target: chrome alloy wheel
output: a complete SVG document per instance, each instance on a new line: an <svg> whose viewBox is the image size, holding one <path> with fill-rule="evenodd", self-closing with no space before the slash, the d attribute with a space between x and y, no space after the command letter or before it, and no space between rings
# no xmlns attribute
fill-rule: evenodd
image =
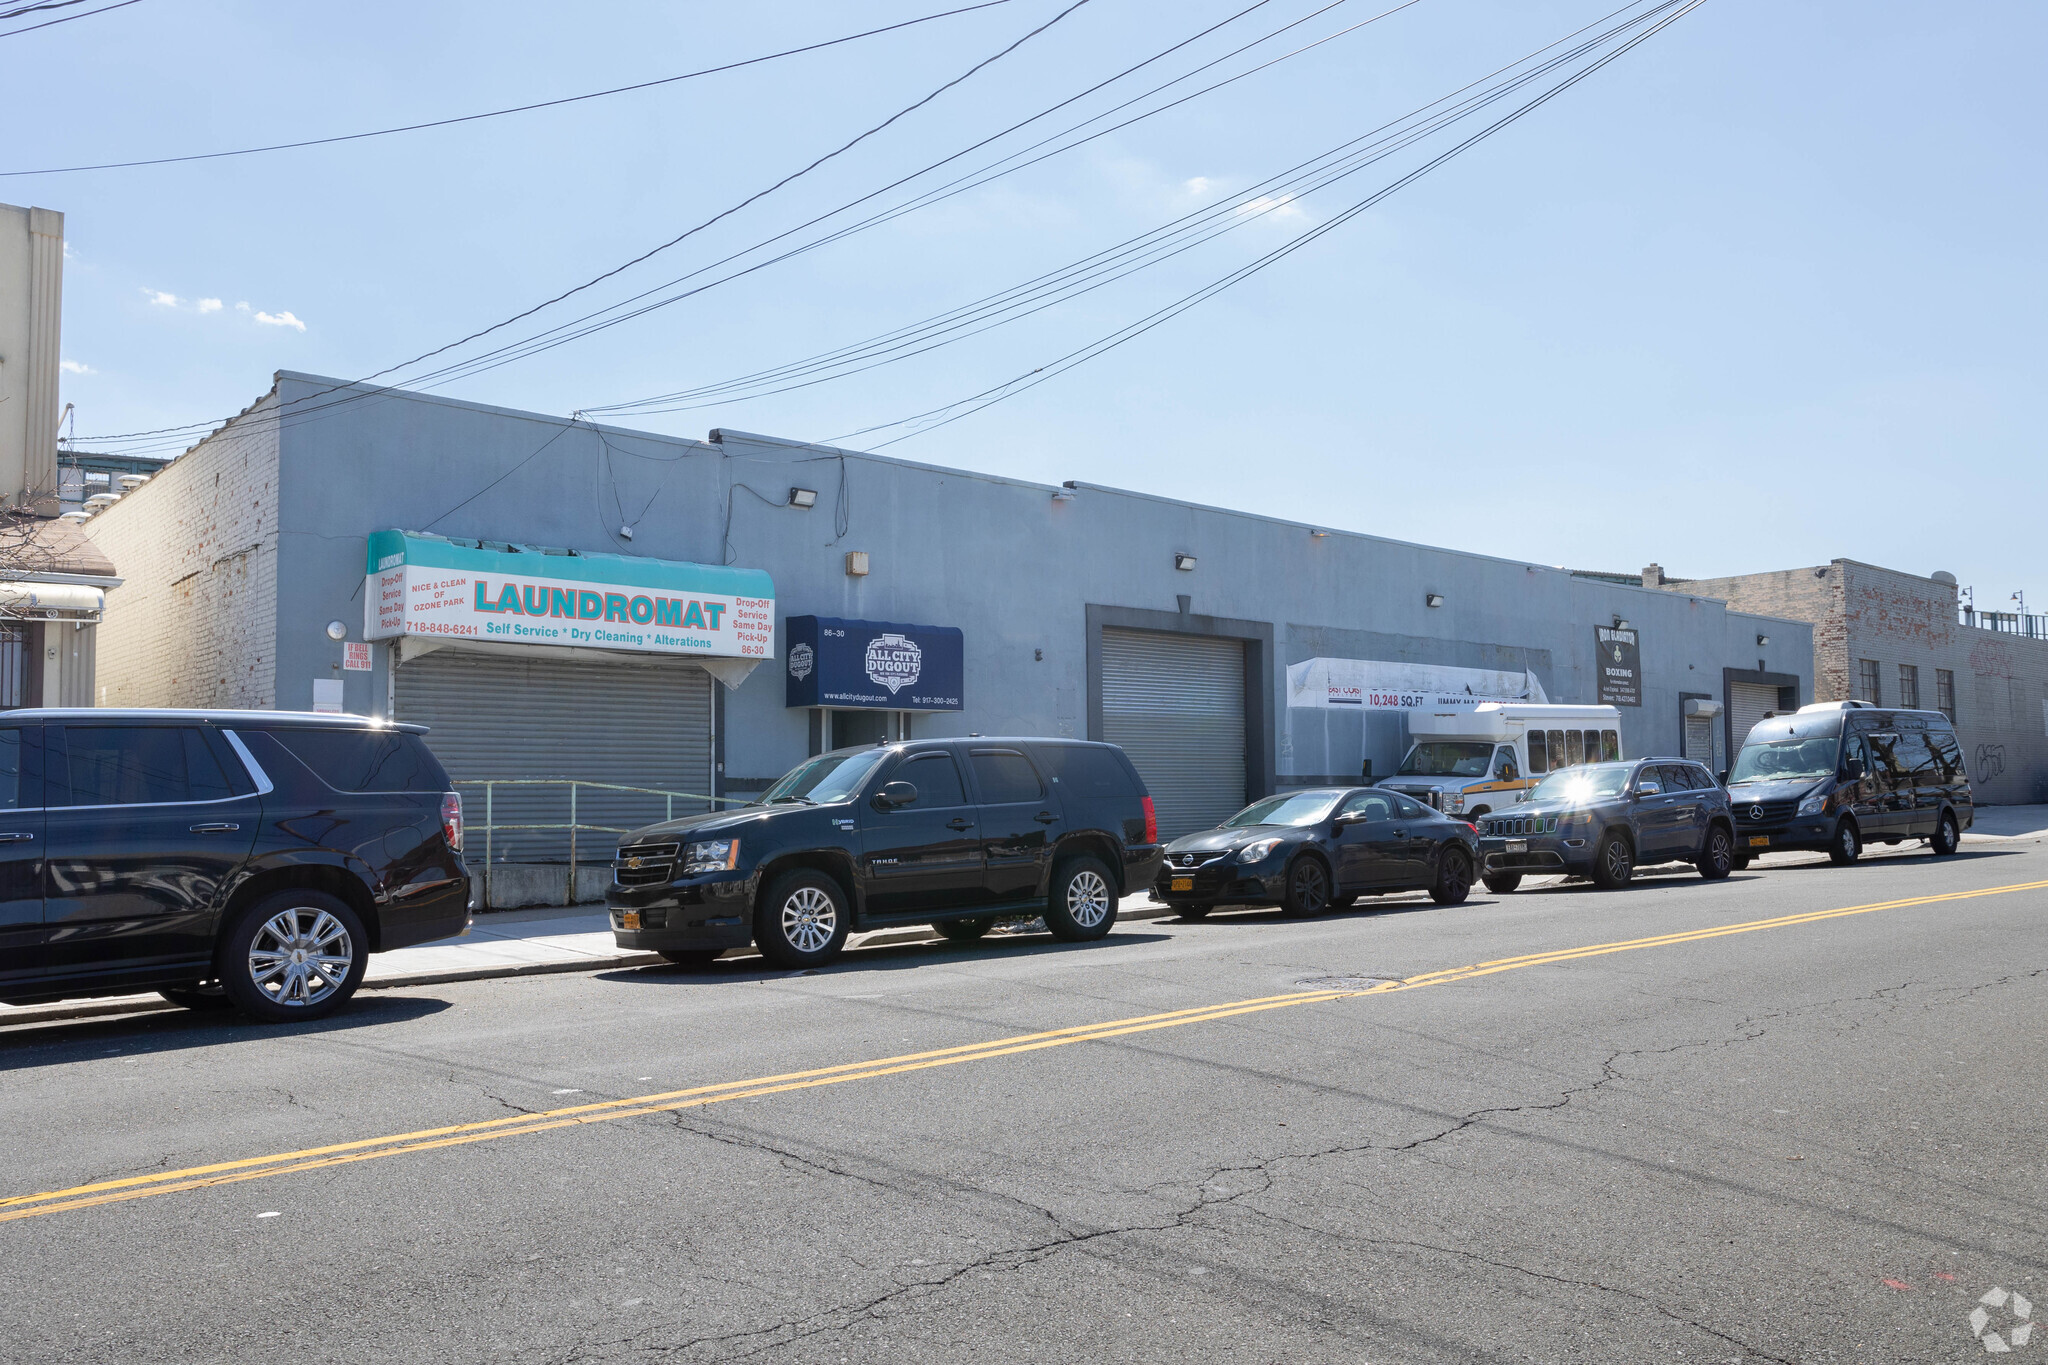
<svg viewBox="0 0 2048 1365"><path fill-rule="evenodd" d="M837 909L831 897L822 889L812 886L800 886L784 901L781 911L781 927L784 938L793 949L806 954L822 951L832 942L837 930Z"/></svg>
<svg viewBox="0 0 2048 1365"><path fill-rule="evenodd" d="M1103 877L1092 869L1084 868L1071 878L1066 889L1066 909L1073 922L1082 929L1092 929L1101 924L1109 913L1112 901L1111 891Z"/></svg>
<svg viewBox="0 0 2048 1365"><path fill-rule="evenodd" d="M279 1005L298 1008L320 1004L338 991L347 980L355 963L355 948L348 930L336 916L318 907L300 907L285 910L267 920L255 934L248 955L248 971L258 991Z"/></svg>
<svg viewBox="0 0 2048 1365"><path fill-rule="evenodd" d="M1632 858L1627 845L1617 838L1610 842L1605 855L1605 863L1608 876L1618 882L1629 879L1632 869Z"/></svg>

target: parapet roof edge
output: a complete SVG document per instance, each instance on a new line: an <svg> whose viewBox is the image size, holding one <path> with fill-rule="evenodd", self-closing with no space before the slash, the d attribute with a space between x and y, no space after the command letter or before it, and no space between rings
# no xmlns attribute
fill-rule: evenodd
<svg viewBox="0 0 2048 1365"><path fill-rule="evenodd" d="M564 416L483 403L394 386L386 386L280 369L275 374L275 381L290 380L333 386L338 390L363 390L378 397L427 403L560 426L595 430L625 438L651 440L696 448L708 452L715 451L715 446L700 439L615 426L572 416Z"/></svg>

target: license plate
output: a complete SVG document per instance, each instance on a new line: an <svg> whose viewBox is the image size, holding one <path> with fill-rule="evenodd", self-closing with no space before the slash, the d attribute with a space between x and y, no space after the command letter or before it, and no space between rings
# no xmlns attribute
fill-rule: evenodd
<svg viewBox="0 0 2048 1365"><path fill-rule="evenodd" d="M1522 839L1511 839L1506 842L1505 847L1506 851L1512 853L1526 853L1528 848L1527 841Z"/></svg>
<svg viewBox="0 0 2048 1365"><path fill-rule="evenodd" d="M1751 847L1764 847L1768 846L1770 841L1769 836L1759 835L1748 837L1747 844Z"/></svg>
<svg viewBox="0 0 2048 1365"><path fill-rule="evenodd" d="M621 928L626 931L639 930L641 926L641 916L639 911L625 911L622 916Z"/></svg>
<svg viewBox="0 0 2048 1365"><path fill-rule="evenodd" d="M1194 891L1194 879L1190 877L1182 878L1178 877L1170 880L1170 891L1185 892Z"/></svg>

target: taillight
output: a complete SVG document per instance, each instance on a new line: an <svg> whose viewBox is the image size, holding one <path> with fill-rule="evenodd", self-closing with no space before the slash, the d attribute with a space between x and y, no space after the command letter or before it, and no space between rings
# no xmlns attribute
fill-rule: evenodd
<svg viewBox="0 0 2048 1365"><path fill-rule="evenodd" d="M441 806L441 819L444 835L451 850L459 852L463 846L463 823L461 798L457 793L449 792L444 794Z"/></svg>
<svg viewBox="0 0 2048 1365"><path fill-rule="evenodd" d="M1158 831L1155 807L1152 797L1148 795L1140 798L1144 817L1144 843L1151 844L1158 842Z"/></svg>

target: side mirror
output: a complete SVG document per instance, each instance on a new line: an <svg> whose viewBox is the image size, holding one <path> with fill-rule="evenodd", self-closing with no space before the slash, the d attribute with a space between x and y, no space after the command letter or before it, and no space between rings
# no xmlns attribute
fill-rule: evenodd
<svg viewBox="0 0 2048 1365"><path fill-rule="evenodd" d="M1662 789L1660 784L1654 781L1645 781L1638 784L1636 791L1636 796L1652 796L1661 794Z"/></svg>
<svg viewBox="0 0 2048 1365"><path fill-rule="evenodd" d="M915 802L918 794L914 784L903 780L896 780L885 783L878 792L876 798L877 803L884 808L893 808L908 805Z"/></svg>
<svg viewBox="0 0 2048 1365"><path fill-rule="evenodd" d="M1843 766L1845 776L1850 780L1860 780L1865 776L1866 768L1864 761L1860 759L1852 758L1845 761Z"/></svg>
<svg viewBox="0 0 2048 1365"><path fill-rule="evenodd" d="M1528 789L1516 791L1513 800L1517 803L1527 802L1529 794Z"/></svg>

